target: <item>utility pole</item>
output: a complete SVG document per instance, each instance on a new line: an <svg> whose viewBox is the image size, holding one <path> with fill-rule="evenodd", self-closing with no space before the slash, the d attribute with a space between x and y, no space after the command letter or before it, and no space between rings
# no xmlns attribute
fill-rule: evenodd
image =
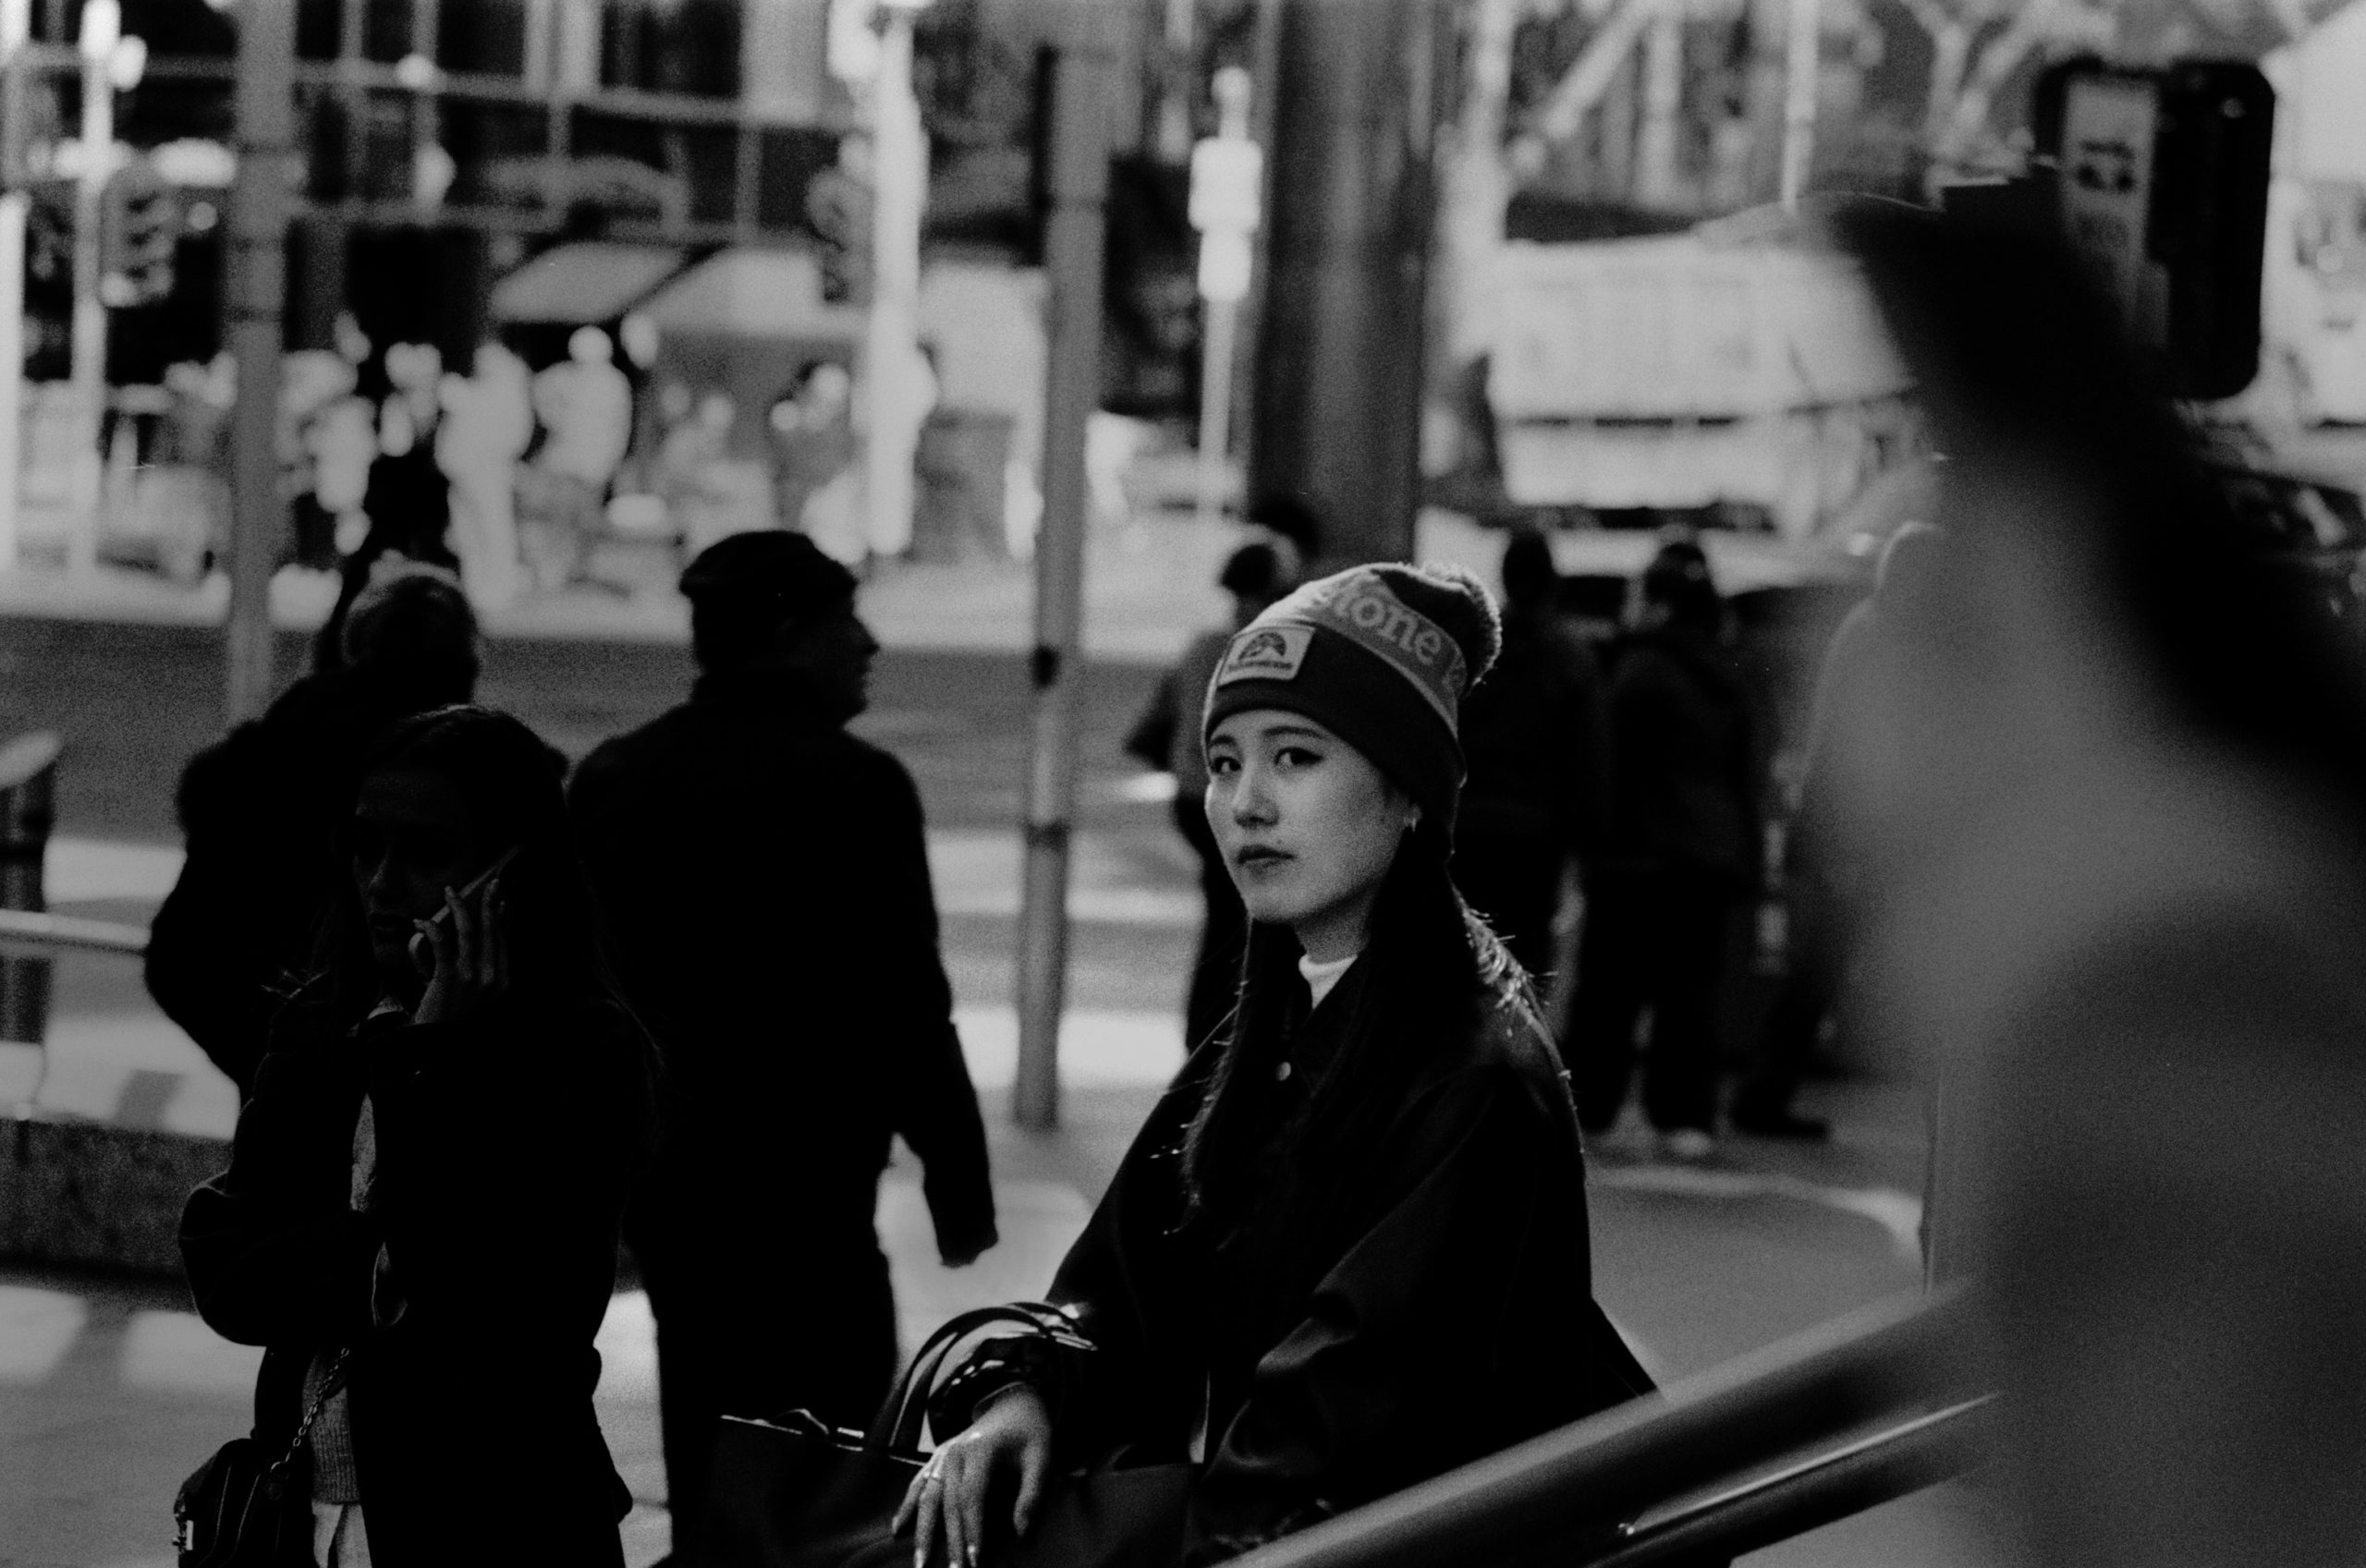
<svg viewBox="0 0 2366 1568"><path fill-rule="evenodd" d="M1453 56L1446 7L1433 0L1288 0L1278 8L1264 318L1260 330L1249 461L1250 493L1298 492L1326 518L1325 555L1337 562L1407 557L1411 553L1418 497L1427 261L1432 225L1433 132L1439 96Z"/></svg>
<svg viewBox="0 0 2366 1568"><path fill-rule="evenodd" d="M295 156L292 103L296 0L242 0L236 11L238 32L235 107L236 179L230 201L225 298L228 343L237 366L237 399L231 434L230 597L226 638L226 699L232 723L261 713L272 694L274 656L269 592L285 522L276 442L283 334L290 166Z"/></svg>
<svg viewBox="0 0 2366 1568"><path fill-rule="evenodd" d="M1787 87L1779 198L1784 208L1796 209L1811 172L1821 65L1821 0L1790 0L1786 74Z"/></svg>
<svg viewBox="0 0 2366 1568"><path fill-rule="evenodd" d="M1192 152L1189 220L1201 235L1197 281L1204 310L1197 516L1202 526L1215 523L1222 510L1222 480L1228 444L1237 326L1240 304L1249 293L1253 270L1251 239L1259 225L1262 188L1262 148L1250 137L1250 74L1236 65L1218 71L1213 86L1220 109L1219 134L1199 142Z"/></svg>
<svg viewBox="0 0 2366 1568"><path fill-rule="evenodd" d="M114 144L114 89L110 67L120 35L120 0L88 0L80 15L78 49L81 64L80 163L78 178L73 255L70 375L78 418L71 493L73 519L69 528L67 565L71 574L85 575L95 568L103 467L99 446L105 425L107 311L101 296L103 210Z"/></svg>
<svg viewBox="0 0 2366 1568"><path fill-rule="evenodd" d="M31 0L0 0L0 91L5 91L5 127L0 128L0 571L17 565L21 459L25 247L30 199L23 187L25 146L23 47L29 41Z"/></svg>
<svg viewBox="0 0 2366 1568"><path fill-rule="evenodd" d="M1106 30L1092 0L1073 0L1064 8L1062 40L1042 67L1052 71L1049 198L1045 247L1049 328L1043 478L1044 510L1035 553L1035 639L1031 660L1034 723L1025 794L1024 861L1018 972L1018 1047L1013 1114L1022 1127L1046 1130L1057 1122L1057 1044L1064 1007L1067 946L1067 900L1077 773L1077 707L1082 608L1083 548L1088 507L1084 458L1086 426L1099 395L1108 107L1116 90L1116 66Z"/></svg>
<svg viewBox="0 0 2366 1568"><path fill-rule="evenodd" d="M874 554L899 555L911 545L914 525L914 468L921 426L916 383L923 371L918 346L921 227L926 195L928 150L913 79L914 20L928 0L880 0L884 27L872 91L872 280L863 358L868 417L865 448L869 548Z"/></svg>

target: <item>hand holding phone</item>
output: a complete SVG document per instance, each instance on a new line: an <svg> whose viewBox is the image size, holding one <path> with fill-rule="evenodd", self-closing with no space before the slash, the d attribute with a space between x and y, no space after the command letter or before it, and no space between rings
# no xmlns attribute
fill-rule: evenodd
<svg viewBox="0 0 2366 1568"><path fill-rule="evenodd" d="M477 923L474 958L481 968L498 937L486 918L485 895L504 869L515 859L519 848L515 845L495 858L486 869L456 892L447 890L445 903L410 937L408 951L418 974L432 980L436 975L438 939L456 926L456 909L467 912Z"/></svg>

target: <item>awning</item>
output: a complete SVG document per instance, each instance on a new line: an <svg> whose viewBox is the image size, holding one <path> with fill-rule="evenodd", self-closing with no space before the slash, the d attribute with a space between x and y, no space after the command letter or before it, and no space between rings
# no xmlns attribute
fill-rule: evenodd
<svg viewBox="0 0 2366 1568"><path fill-rule="evenodd" d="M823 302L819 261L809 251L737 247L721 250L672 280L639 306L635 313L650 320L661 334L804 339L854 339L862 334L868 315L861 307Z"/></svg>
<svg viewBox="0 0 2366 1568"><path fill-rule="evenodd" d="M599 241L565 243L531 260L497 282L491 294L490 313L494 321L512 323L598 324L618 318L682 267L687 255L678 249Z"/></svg>

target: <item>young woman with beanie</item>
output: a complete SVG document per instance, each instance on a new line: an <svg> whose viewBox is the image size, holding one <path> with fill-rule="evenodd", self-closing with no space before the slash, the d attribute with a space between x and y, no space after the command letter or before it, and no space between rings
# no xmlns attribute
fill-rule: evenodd
<svg viewBox="0 0 2366 1568"><path fill-rule="evenodd" d="M1454 889L1446 861L1462 770L1457 706L1498 650L1497 612L1476 579L1456 570L1375 565L1321 578L1282 600L1233 638L1206 693L1207 815L1253 922L1232 1027L1195 1051L1146 1124L1050 1291L1092 1347L990 1340L945 1382L933 1413L939 1434L966 1422L914 1481L901 1514L923 1557L941 1537L952 1560L976 1562L983 1538L1006 1525L989 1487L1017 1480L1012 1526L1024 1533L1054 1460L1087 1463L1124 1447L1132 1457L1204 1458L1186 1519L1185 1562L1215 1562L1642 1392L1650 1384L1592 1300L1582 1158L1575 1112L1524 976Z"/></svg>
<svg viewBox="0 0 2366 1568"><path fill-rule="evenodd" d="M302 1433L320 1567L545 1562L622 1568L618 1522L629 1505L592 1410L600 1359L592 1345L613 1291L618 1224L628 1178L650 1135L648 1041L608 986L560 789L564 760L516 719L477 707L444 707L397 723L367 752L345 841L351 879L324 931L320 965L274 1020L253 1094L239 1115L228 1170L195 1191L181 1220L182 1254L201 1317L230 1341L266 1347L256 1394L257 1438L274 1455Z"/></svg>

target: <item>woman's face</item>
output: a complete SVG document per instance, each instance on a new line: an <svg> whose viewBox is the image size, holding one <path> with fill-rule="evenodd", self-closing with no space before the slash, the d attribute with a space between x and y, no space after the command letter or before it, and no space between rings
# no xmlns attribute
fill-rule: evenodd
<svg viewBox="0 0 2366 1568"><path fill-rule="evenodd" d="M431 918L444 906L445 889L460 890L490 863L494 847L485 844L459 790L439 774L410 769L394 769L369 774L359 792L352 834L352 877L366 921L372 957L383 976L409 978L414 973L408 953L416 920Z"/></svg>
<svg viewBox="0 0 2366 1568"><path fill-rule="evenodd" d="M1350 956L1364 944L1372 905L1414 813L1407 797L1361 754L1313 720L1284 710L1253 710L1228 716L1213 732L1208 748L1209 783L1204 802L1209 822L1251 919L1292 926L1308 955L1321 961Z"/></svg>

